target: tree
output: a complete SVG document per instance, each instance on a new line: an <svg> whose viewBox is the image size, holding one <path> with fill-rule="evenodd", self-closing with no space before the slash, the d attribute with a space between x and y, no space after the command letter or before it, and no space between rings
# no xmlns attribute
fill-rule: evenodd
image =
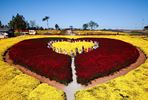
<svg viewBox="0 0 148 100"><path fill-rule="evenodd" d="M43 21L47 21L47 28L49 28L48 21L50 17L46 16L41 20Z"/></svg>
<svg viewBox="0 0 148 100"><path fill-rule="evenodd" d="M19 31L27 28L28 26L28 22L24 20L26 19L22 16L24 15L21 15L17 14L17 15L12 17L12 19L8 24L11 29L18 30Z"/></svg>
<svg viewBox="0 0 148 100"><path fill-rule="evenodd" d="M39 27L38 30L44 30L44 28L43 27Z"/></svg>
<svg viewBox="0 0 148 100"><path fill-rule="evenodd" d="M0 20L0 27L2 27L2 22Z"/></svg>
<svg viewBox="0 0 148 100"><path fill-rule="evenodd" d="M72 29L73 31L73 26L69 26L71 31Z"/></svg>
<svg viewBox="0 0 148 100"><path fill-rule="evenodd" d="M83 30L89 29L88 28L89 25L88 24L83 24Z"/></svg>
<svg viewBox="0 0 148 100"><path fill-rule="evenodd" d="M88 25L90 28L92 30L100 26L96 23L97 22L91 21L88 23Z"/></svg>
<svg viewBox="0 0 148 100"><path fill-rule="evenodd" d="M0 28L3 28L7 25L3 25L1 21L0 22Z"/></svg>
<svg viewBox="0 0 148 100"><path fill-rule="evenodd" d="M56 30L60 30L59 25L57 24L55 24L55 28Z"/></svg>
<svg viewBox="0 0 148 100"><path fill-rule="evenodd" d="M26 21L26 29L29 29L29 22Z"/></svg>
<svg viewBox="0 0 148 100"><path fill-rule="evenodd" d="M36 26L37 26L35 21L34 20L30 20L29 25L30 28L36 28Z"/></svg>
<svg viewBox="0 0 148 100"><path fill-rule="evenodd" d="M146 26L145 25L144 30L148 30L148 26Z"/></svg>

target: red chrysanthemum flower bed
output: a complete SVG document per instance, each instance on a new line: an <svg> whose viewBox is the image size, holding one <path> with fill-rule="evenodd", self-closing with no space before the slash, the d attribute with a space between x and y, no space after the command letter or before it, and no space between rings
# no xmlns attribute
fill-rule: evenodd
<svg viewBox="0 0 148 100"><path fill-rule="evenodd" d="M27 68L37 73L50 79L56 80L57 81L61 83L67 84L72 81L71 63L71 57L67 55L57 54L59 53L54 52L51 48L47 48L47 45L50 40L56 40L56 38L44 38L42 39L37 39L25 40L17 44L10 48L9 53L9 57L15 62L13 63L19 64L26 67Z"/></svg>
<svg viewBox="0 0 148 100"><path fill-rule="evenodd" d="M84 53L76 56L75 61L77 76L77 81L82 84L86 84L90 82L92 80L96 78L111 74L112 73L121 69L128 66L136 61L139 55L139 52L136 47L135 47L128 43L123 42L123 41L111 39L101 38L97 39L95 38L83 38L80 40L89 40L98 41L99 43L99 48L96 49L90 52Z"/></svg>

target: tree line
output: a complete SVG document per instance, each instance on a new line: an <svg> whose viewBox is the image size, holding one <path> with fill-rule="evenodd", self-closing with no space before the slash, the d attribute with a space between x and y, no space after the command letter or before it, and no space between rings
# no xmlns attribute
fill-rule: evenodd
<svg viewBox="0 0 148 100"><path fill-rule="evenodd" d="M2 25L2 23L0 20L0 25L1 29L3 27L8 27L12 29L20 31L20 30L31 29L39 30L37 29L41 30L45 29L45 28L38 26L34 20L30 20L30 22L27 21L24 16L17 13L16 16L12 16L12 18L9 22L8 25ZM88 29L92 30L98 28L99 27L98 23L94 22L95 21L91 21L82 25L83 30L88 30ZM50 17L48 16L44 16L46 17L42 18L42 21L46 22L47 26L47 29L49 29L49 22L48 24ZM56 30L60 30L60 28L58 24L55 24L55 28ZM70 28L73 28L73 26L70 26Z"/></svg>
<svg viewBox="0 0 148 100"><path fill-rule="evenodd" d="M44 28L37 25L35 21L33 20L32 20L29 22L25 20L24 16L17 13L16 16L12 16L12 18L9 22L8 25L3 26L0 20L0 27L8 27L12 29L16 30L20 31L18 30L33 29L39 29L43 30ZM98 28L99 27L98 23L94 22L95 21L90 21L90 22L83 24L82 27L83 30L88 30L88 29L92 30ZM49 29L49 23L48 22L50 18L49 16L46 16L41 20L44 21L47 23L47 29ZM60 30L60 28L58 24L55 24L55 29ZM72 27L71 25L70 28Z"/></svg>

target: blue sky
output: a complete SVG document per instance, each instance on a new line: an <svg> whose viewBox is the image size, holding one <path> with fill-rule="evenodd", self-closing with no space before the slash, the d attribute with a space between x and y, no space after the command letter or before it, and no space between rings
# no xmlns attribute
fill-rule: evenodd
<svg viewBox="0 0 148 100"><path fill-rule="evenodd" d="M50 27L54 27L55 24L59 24L59 26L63 28L68 27L72 25L72 26L81 28L83 24L88 22L92 20L96 22L100 25L99 28L105 28L110 29L108 28L119 29L141 29L144 25L148 25L148 0L0 0L0 19L4 25L5 24L6 24L11 20L12 16L17 14L18 13L24 16L26 20L30 21L31 20L35 20L38 25L40 26L47 27L45 22L42 22L42 18L45 16L50 16L49 25Z"/></svg>

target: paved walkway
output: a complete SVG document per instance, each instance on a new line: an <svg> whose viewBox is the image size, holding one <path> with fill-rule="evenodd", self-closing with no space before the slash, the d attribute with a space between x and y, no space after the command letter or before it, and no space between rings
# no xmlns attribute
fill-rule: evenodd
<svg viewBox="0 0 148 100"><path fill-rule="evenodd" d="M73 94L77 93L75 92L81 89L83 89L83 87L79 84L77 82L77 78L75 68L74 61L74 57L72 57L72 61L71 66L72 70L73 80L67 87L65 87L64 91L65 91L67 98L67 100L75 100L75 96L74 98L75 95Z"/></svg>

